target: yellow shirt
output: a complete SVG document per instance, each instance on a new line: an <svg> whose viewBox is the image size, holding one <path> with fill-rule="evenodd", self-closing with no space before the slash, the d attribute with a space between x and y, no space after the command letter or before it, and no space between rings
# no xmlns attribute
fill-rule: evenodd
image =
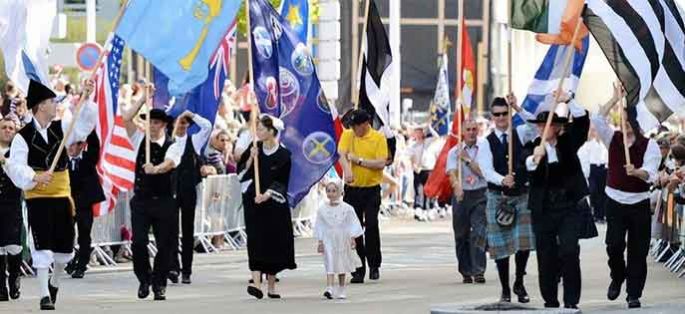
<svg viewBox="0 0 685 314"><path fill-rule="evenodd" d="M350 153L357 157L367 160L386 160L388 156L387 140L383 134L371 128L368 133L362 137L355 136L353 130L345 130L341 136L339 143L338 149L341 154ZM383 170L376 170L363 167L352 163L352 172L354 176L354 181L350 186L357 187L369 187L381 185L383 177Z"/></svg>

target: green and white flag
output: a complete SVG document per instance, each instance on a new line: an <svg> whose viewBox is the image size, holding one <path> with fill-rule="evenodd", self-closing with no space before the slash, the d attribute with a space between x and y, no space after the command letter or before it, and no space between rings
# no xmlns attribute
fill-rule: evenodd
<svg viewBox="0 0 685 314"><path fill-rule="evenodd" d="M511 0L511 27L517 29L528 30L537 33L541 33L556 34L560 33L560 29L563 15L569 0Z"/></svg>

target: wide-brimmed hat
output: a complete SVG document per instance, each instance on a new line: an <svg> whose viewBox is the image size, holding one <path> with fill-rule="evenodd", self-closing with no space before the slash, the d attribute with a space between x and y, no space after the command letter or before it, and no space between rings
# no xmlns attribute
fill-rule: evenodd
<svg viewBox="0 0 685 314"><path fill-rule="evenodd" d="M151 110L150 111L150 116L151 120L158 120L167 123L169 123L173 121L173 117L167 115L165 111L161 109L156 108ZM146 120L147 115L144 113L140 115L140 119Z"/></svg>
<svg viewBox="0 0 685 314"><path fill-rule="evenodd" d="M528 119L527 121L531 123L546 123L549 117L549 111L546 111L538 113L534 119ZM552 118L552 123L554 123L563 124L568 123L568 118L558 116L555 112Z"/></svg>
<svg viewBox="0 0 685 314"><path fill-rule="evenodd" d="M38 81L30 80L28 92L26 98L27 104L27 108L31 109L43 101L49 99L55 98L57 95L49 88Z"/></svg>

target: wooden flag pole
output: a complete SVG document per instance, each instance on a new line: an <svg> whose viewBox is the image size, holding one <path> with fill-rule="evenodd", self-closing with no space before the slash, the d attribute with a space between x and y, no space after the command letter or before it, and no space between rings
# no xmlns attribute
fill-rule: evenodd
<svg viewBox="0 0 685 314"><path fill-rule="evenodd" d="M252 41L251 34L250 0L245 0L245 11L247 26L248 60L249 86L249 93L247 101L252 102L251 119L251 128L253 140L252 141L253 147L258 147L258 141L256 133L259 108L256 98L253 98L254 92L254 86L255 82L253 66ZM254 179L256 194L257 196L261 195L261 188L259 172L259 160L258 155L253 158Z"/></svg>
<svg viewBox="0 0 685 314"><path fill-rule="evenodd" d="M462 104L463 94L462 84L463 76L463 64L462 60L463 54L463 33L467 29L461 29L466 27L464 21L464 0L459 0L459 22L457 44L458 57L457 60L457 72L456 74L457 78L456 82L458 95L456 100L456 104L458 127L457 133L458 143L463 146L463 110L464 108ZM457 168L457 179L460 185L462 184L462 162L461 158L458 158L459 165Z"/></svg>
<svg viewBox="0 0 685 314"><path fill-rule="evenodd" d="M75 128L76 123L79 117L81 110L85 103L88 97L83 97L83 94L80 98L73 115L73 118L59 146L55 156L48 171L49 173L53 173L61 156L64 151L64 147L66 146L66 142L73 132ZM126 0L122 5L118 13L113 22L112 30L115 30L119 24L121 19L125 12L128 5L128 0ZM95 74L102 64L104 58L107 53L106 49L103 49L100 54L97 61L95 67L91 71L89 78L89 80L92 80ZM109 44L109 38L108 41Z"/></svg>
<svg viewBox="0 0 685 314"><path fill-rule="evenodd" d="M150 113L151 115L151 107L153 106L152 101L153 98L151 94L152 93L151 88L147 87L146 96L147 97L146 104L146 108L145 131L145 158L146 164L151 163L151 131L150 126L151 118Z"/></svg>
<svg viewBox="0 0 685 314"><path fill-rule="evenodd" d="M512 81L513 71L513 56L512 58L513 51L512 46L513 36L513 32L511 22L511 0L508 0L508 8L509 22L507 36L508 36L507 47L507 57L508 77L507 81L508 87L508 91L509 95L513 95L513 85ZM508 109L508 116L509 122L507 131L508 143L508 175L513 175L513 159L514 161L513 152L513 145L514 141L513 136L513 115L514 113L512 109L513 104L509 104Z"/></svg>
<svg viewBox="0 0 685 314"><path fill-rule="evenodd" d="M562 92L563 92L563 85L566 78L570 73L571 65L572 58L575 52L574 44L577 40L580 28L583 22L582 16L578 21L576 25L572 39L570 43L571 49L567 50L563 66L564 71L558 86L556 95L546 122L539 147L543 148L547 141L546 139L550 128L555 110Z"/></svg>
<svg viewBox="0 0 685 314"><path fill-rule="evenodd" d="M626 165L632 165L632 163L630 157L627 138L626 127L627 120L625 114L626 106L625 95L621 100L621 105L619 109L620 120L621 126L621 131L624 145L624 151L626 163Z"/></svg>
<svg viewBox="0 0 685 314"><path fill-rule="evenodd" d="M360 88L365 78L360 77L361 69L363 65L363 55L365 47L366 37L366 30L368 26L369 13L371 0L366 0L365 11L360 45L359 52L357 56L357 66L355 75L358 79L357 83L360 86L353 86L354 94L355 95L354 102L354 109L359 109ZM352 26L356 28L356 25ZM357 14L357 12L354 13Z"/></svg>

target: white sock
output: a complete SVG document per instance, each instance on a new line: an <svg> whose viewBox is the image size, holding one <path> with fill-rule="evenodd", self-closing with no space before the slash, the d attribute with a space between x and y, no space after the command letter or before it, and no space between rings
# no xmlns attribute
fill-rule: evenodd
<svg viewBox="0 0 685 314"><path fill-rule="evenodd" d="M49 269L47 268L40 268L38 269L37 270L37 275L40 287L40 293L41 297L49 296L48 282L49 280Z"/></svg>
<svg viewBox="0 0 685 314"><path fill-rule="evenodd" d="M50 282L51 285L57 288L59 288L60 284L60 278L61 278L63 273L64 273L65 264L63 264L55 262L54 265L53 274L52 278Z"/></svg>

